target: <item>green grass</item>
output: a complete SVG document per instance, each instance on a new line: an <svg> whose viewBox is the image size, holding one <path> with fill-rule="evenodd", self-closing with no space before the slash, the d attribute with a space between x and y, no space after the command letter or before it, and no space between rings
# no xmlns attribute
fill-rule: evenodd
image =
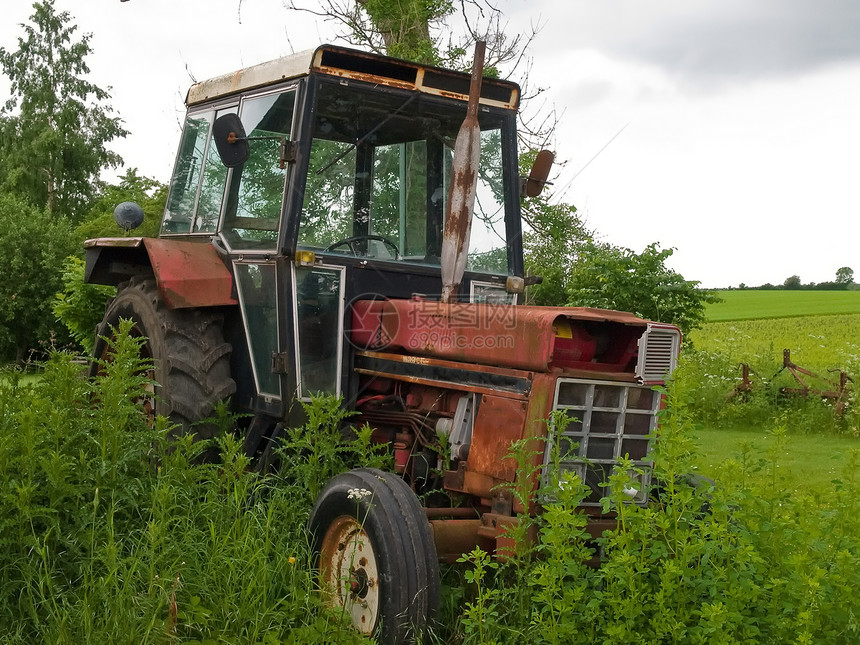
<svg viewBox="0 0 860 645"><path fill-rule="evenodd" d="M787 490L805 490L826 496L834 487L834 482L847 464L852 450L860 450L860 438L852 436L810 435L787 435L781 439L781 444L775 454L773 434L759 429L703 429L698 432L700 455L697 461L700 473L719 481L724 478L734 476L735 465L741 463L744 458L757 465L760 460L776 457L779 480ZM766 475L760 471L755 475L763 479Z"/></svg>
<svg viewBox="0 0 860 645"><path fill-rule="evenodd" d="M724 301L706 305L706 318L707 322L781 318L799 316L844 314L860 314L860 291L755 290L729 290L717 292Z"/></svg>
<svg viewBox="0 0 860 645"><path fill-rule="evenodd" d="M724 354L737 362L782 364L782 349L788 348L795 363L814 370L844 369L860 360L860 313L834 315L809 315L800 317L726 321L705 323L701 328L692 332L689 337L696 349Z"/></svg>

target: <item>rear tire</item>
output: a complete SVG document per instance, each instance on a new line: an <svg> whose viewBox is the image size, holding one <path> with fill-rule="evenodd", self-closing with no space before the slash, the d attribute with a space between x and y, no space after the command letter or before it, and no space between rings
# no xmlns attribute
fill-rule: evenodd
<svg viewBox="0 0 860 645"><path fill-rule="evenodd" d="M374 469L358 469L339 475L330 481L319 496L309 521L313 552L318 559L320 585L332 606L343 611L359 632L376 636L378 642L390 645L416 641L431 628L438 607L440 578L435 544L424 509L409 486L398 475Z"/></svg>
<svg viewBox="0 0 860 645"><path fill-rule="evenodd" d="M131 335L148 338L141 348L141 357L153 360L154 397L142 403L148 416L163 415L186 432L193 432L200 438L210 438L216 429L212 424L191 425L212 416L216 404L232 395L237 390L230 369L231 345L224 341L222 332L223 318L220 314L204 309L168 309L159 293L154 279L137 277L119 285L117 296L107 305L104 318L98 329L94 352L93 375L101 370L98 361L110 361L110 347L106 339L113 334L121 319L131 319L134 323Z"/></svg>

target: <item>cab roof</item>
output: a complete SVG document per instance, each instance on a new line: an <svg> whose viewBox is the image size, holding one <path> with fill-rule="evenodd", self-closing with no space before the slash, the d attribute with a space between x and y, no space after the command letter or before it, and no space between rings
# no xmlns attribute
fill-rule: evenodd
<svg viewBox="0 0 860 645"><path fill-rule="evenodd" d="M315 73L365 81L468 101L470 74L439 68L332 45L323 45L314 50L308 50L226 74L191 85L186 98L186 105L190 107L208 101L233 95ZM495 79L483 78L481 93L481 104L517 110L521 89L516 83Z"/></svg>

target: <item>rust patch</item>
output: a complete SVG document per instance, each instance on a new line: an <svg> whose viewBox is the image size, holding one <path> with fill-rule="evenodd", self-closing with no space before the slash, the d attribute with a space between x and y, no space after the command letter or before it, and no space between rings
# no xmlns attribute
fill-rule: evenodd
<svg viewBox="0 0 860 645"><path fill-rule="evenodd" d="M493 545L492 541L480 537L478 531L482 521L478 519L464 520L430 520L431 527L439 559L444 562L454 563L465 553L472 550L477 544L486 550L490 551Z"/></svg>
<svg viewBox="0 0 860 645"><path fill-rule="evenodd" d="M615 374L611 378L623 378L629 362L628 349L635 350L635 340L647 327L648 322L628 313L586 308L516 306L479 303L457 303L447 304L426 300L388 300L384 301L360 301L353 304L354 310L362 312L360 316L353 315L351 338L356 346L398 351L456 361L494 365L509 368L547 372L556 367L567 371L578 369L593 373L600 372ZM588 334L580 332L582 326L591 323L615 323L605 328L612 342L604 343L613 350L611 363L595 355L596 341ZM371 343L382 335L384 343Z"/></svg>
<svg viewBox="0 0 860 645"><path fill-rule="evenodd" d="M516 473L516 462L507 457L512 442L522 438L526 419L527 402L498 396L482 395L478 409L478 413L475 420L472 441L467 462L470 471L506 481L514 481Z"/></svg>

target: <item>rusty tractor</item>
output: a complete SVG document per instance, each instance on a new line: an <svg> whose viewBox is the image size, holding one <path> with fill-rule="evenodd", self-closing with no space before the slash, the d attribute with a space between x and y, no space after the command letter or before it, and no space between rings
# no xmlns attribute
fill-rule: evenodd
<svg viewBox="0 0 860 645"><path fill-rule="evenodd" d="M505 457L513 440L532 439L542 448L552 411L567 410L573 420L561 432L561 468L577 473L590 491L583 504L594 536L613 524L599 506L609 471L627 454L644 472L631 492L631 503L646 504L649 496L649 437L656 426L662 396L654 390L675 367L680 345L679 329L621 312L584 308L526 306L520 302L531 279L524 276L520 199L538 194L548 173L552 153L543 152L529 178L519 176L516 127L520 89L515 83L482 77L480 54L471 75L328 45L192 85L187 95L187 112L158 238L123 237L87 240L86 280L119 287L98 330L96 358L108 358L108 336L121 317L133 319L158 384L150 409L183 427L207 418L221 399L250 419L243 428L246 452L266 464L283 429L303 424L302 402L319 393L336 395L393 455L392 472L360 469L335 477L320 494L308 524L323 586L360 631L390 643L401 642L432 619L439 595L439 561L452 561L478 544L491 553L504 548L507 525L526 512L503 485L516 478L516 464ZM549 457L535 456L535 487Z"/></svg>

